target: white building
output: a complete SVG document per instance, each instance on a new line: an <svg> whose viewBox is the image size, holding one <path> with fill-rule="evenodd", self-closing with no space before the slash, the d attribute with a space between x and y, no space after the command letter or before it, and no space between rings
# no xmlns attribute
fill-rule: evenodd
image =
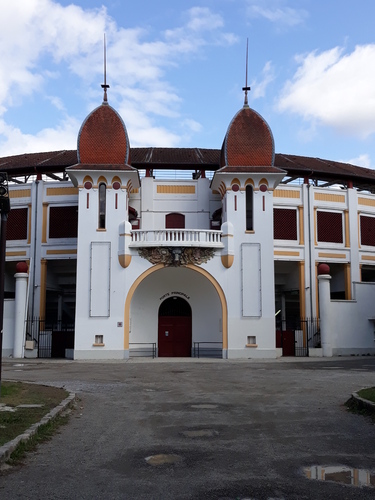
<svg viewBox="0 0 375 500"><path fill-rule="evenodd" d="M133 355L177 356L219 355L225 358L273 358L294 353L320 355L320 329L322 334L323 354L374 354L373 313L375 260L375 171L318 159L275 154L272 132L263 118L245 104L229 124L221 150L142 148L131 149L124 121L104 98L103 103L86 118L79 132L77 150L24 155L0 159L1 170L6 171L11 181L11 210L8 221L3 356L21 352L28 356L68 356L77 359L123 359ZM25 307L29 319L23 334L15 333L14 304L16 263L25 260L30 268ZM329 263L331 280L322 279L325 295L324 315L319 323L318 268L319 263ZM32 317L41 322L31 326ZM336 332L337 314L341 322Z"/></svg>

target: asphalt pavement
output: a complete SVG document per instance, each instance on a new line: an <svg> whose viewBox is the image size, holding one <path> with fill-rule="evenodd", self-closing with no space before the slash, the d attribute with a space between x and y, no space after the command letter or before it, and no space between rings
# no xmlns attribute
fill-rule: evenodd
<svg viewBox="0 0 375 500"><path fill-rule="evenodd" d="M375 499L375 425L370 418L348 412L344 404L354 390L375 385L375 357L355 358L257 360L134 360L119 362L89 362L42 360L4 360L2 378L56 385L76 393L79 399L69 421L52 440L43 444L20 465L0 472L0 499L193 499L223 500L236 499L294 499Z"/></svg>

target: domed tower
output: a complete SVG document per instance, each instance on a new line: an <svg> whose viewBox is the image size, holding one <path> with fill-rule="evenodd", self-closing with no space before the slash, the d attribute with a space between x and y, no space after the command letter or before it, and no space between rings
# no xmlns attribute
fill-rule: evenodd
<svg viewBox="0 0 375 500"><path fill-rule="evenodd" d="M140 187L138 170L130 166L130 147L127 131L124 123L117 111L108 104L107 93L108 86L105 82L103 86L104 96L102 104L92 111L83 122L78 135L77 148L78 163L66 170L79 192L78 210L77 274L75 340L75 358L92 356L92 349L96 350L98 356L104 355L100 349L107 343L113 343L113 321L121 323L123 319L123 298L121 294L124 277L121 271L132 263L128 244L131 240L131 225L128 218L130 192ZM98 335L87 333L87 323L89 317L94 329Z"/></svg>
<svg viewBox="0 0 375 500"><path fill-rule="evenodd" d="M221 257L222 264L227 270L227 279L231 286L230 291L227 295L229 316L234 325L229 324L227 329L231 331L231 350L245 355L244 347L253 347L245 354L249 357L276 357L275 328L273 226L273 191L286 173L274 166L275 149L273 136L269 126L262 116L248 106L247 93L250 89L246 84L244 105L233 118L226 133L221 150L221 166L215 173L211 186L214 191L220 193L222 198L222 242L224 246Z"/></svg>

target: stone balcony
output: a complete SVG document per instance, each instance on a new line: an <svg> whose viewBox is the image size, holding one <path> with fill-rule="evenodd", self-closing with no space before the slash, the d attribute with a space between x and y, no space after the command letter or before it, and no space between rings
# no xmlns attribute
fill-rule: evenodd
<svg viewBox="0 0 375 500"><path fill-rule="evenodd" d="M161 230L132 230L131 235L132 239L128 246L131 248L159 247L197 247L215 249L220 249L224 246L221 241L222 231L212 230L184 229L163 229Z"/></svg>

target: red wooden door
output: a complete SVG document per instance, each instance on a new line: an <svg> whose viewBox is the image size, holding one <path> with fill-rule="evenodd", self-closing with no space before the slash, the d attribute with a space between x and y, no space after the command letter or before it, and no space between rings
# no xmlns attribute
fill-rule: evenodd
<svg viewBox="0 0 375 500"><path fill-rule="evenodd" d="M191 331L191 317L167 316L159 317L158 346L158 357L191 357L192 338Z"/></svg>
<svg viewBox="0 0 375 500"><path fill-rule="evenodd" d="M294 330L284 330L281 332L282 336L282 340L283 356L295 356L295 334Z"/></svg>
<svg viewBox="0 0 375 500"><path fill-rule="evenodd" d="M185 227L185 218L184 214L176 213L171 213L166 215L166 220L165 218L166 225L166 229L184 229Z"/></svg>
<svg viewBox="0 0 375 500"><path fill-rule="evenodd" d="M158 357L191 357L192 339L192 321L191 308L187 301L178 297L171 297L163 302L159 309L158 338Z"/></svg>

